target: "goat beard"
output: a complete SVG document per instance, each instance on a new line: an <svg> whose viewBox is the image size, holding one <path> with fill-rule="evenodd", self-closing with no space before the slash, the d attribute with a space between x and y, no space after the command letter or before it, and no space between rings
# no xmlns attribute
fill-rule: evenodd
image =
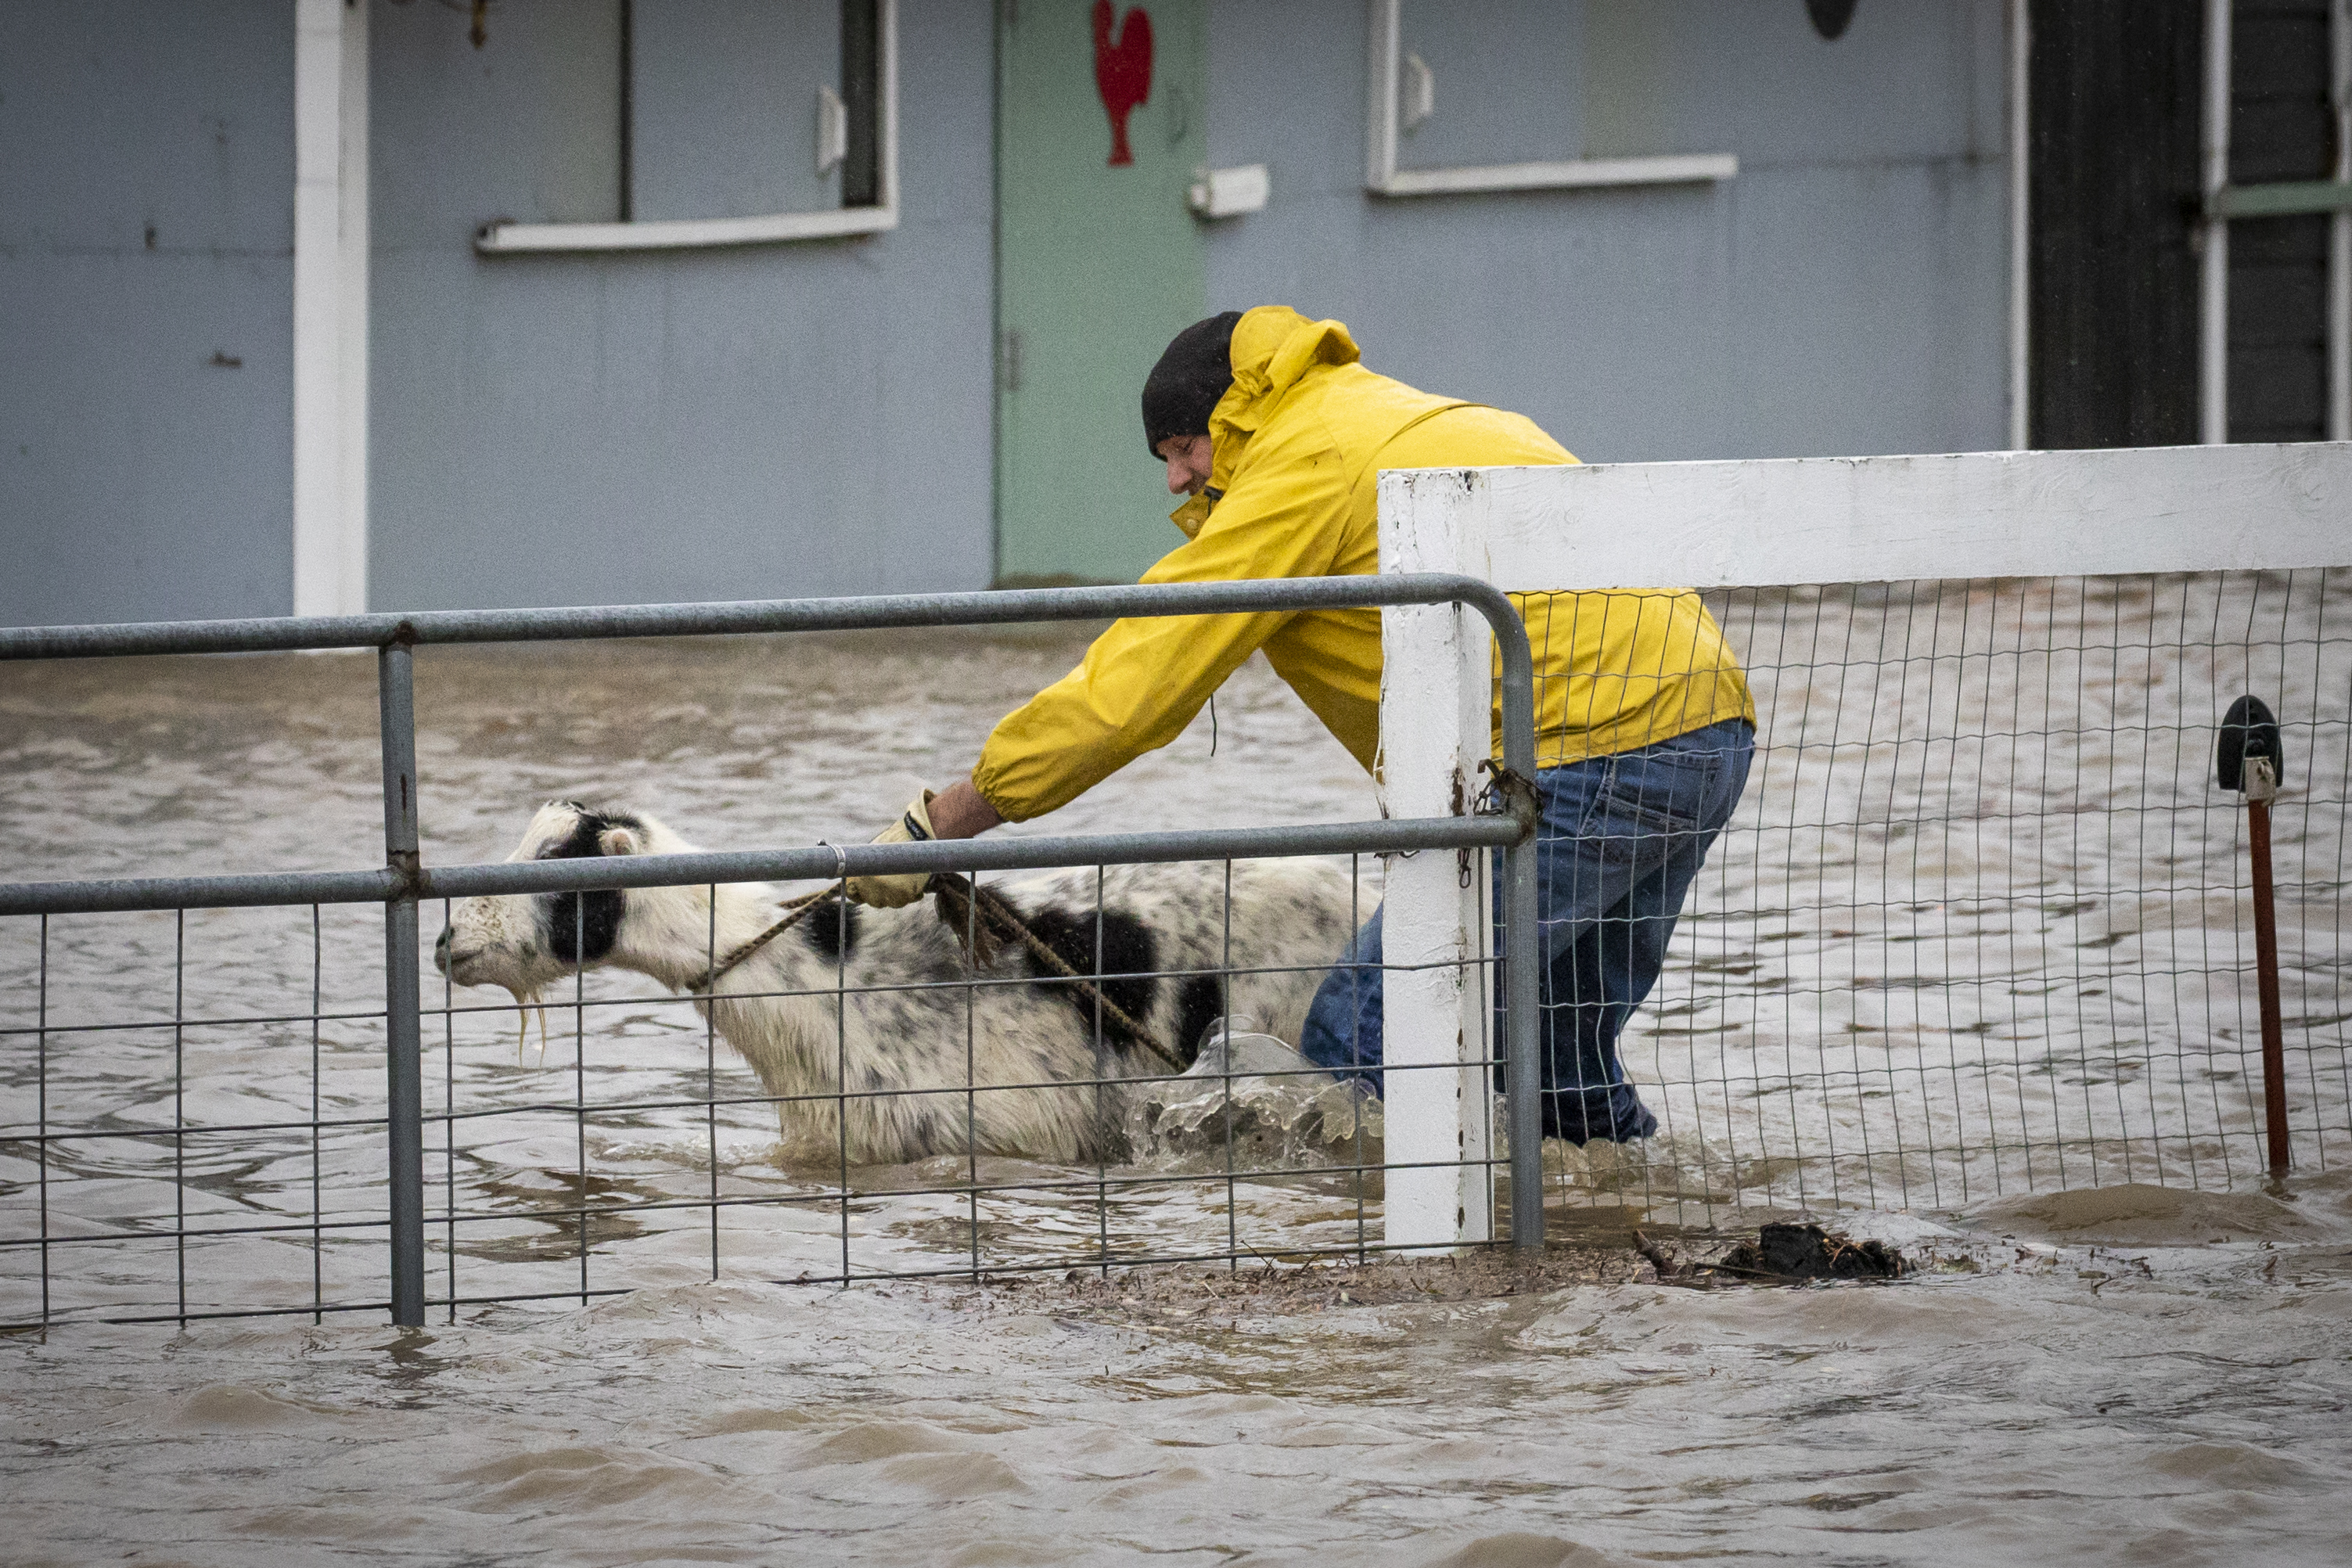
<svg viewBox="0 0 2352 1568"><path fill-rule="evenodd" d="M527 989L507 986L518 1006L518 1068L529 1065L544 1066L549 1039L549 1028L546 1005L541 1001L541 990L536 987ZM530 1018L532 1012L537 1014L541 1030L541 1042L537 1064L526 1063Z"/></svg>

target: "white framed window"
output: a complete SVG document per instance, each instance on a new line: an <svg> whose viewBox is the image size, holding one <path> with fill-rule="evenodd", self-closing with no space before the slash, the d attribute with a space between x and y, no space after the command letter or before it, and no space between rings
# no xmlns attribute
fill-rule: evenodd
<svg viewBox="0 0 2352 1568"><path fill-rule="evenodd" d="M1451 23L1407 47L1403 0L1368 0L1369 41L1366 190L1385 197L1722 181L1736 177L1738 160L1729 153L1585 157L1400 166L1402 139L1423 136L1444 154L1444 143L1459 139L1457 121L1475 115L1482 92L1471 84L1486 69L1525 70L1532 56L1500 29L1465 25L1465 19L1483 13L1451 12ZM1565 123L1551 128L1562 142L1582 142L1575 126ZM1452 49L1467 69L1457 69L1442 54L1433 65L1423 54ZM1472 64L1470 57L1483 46L1496 58ZM1560 100L1549 104L1568 117Z"/></svg>
<svg viewBox="0 0 2352 1568"><path fill-rule="evenodd" d="M475 248L484 255L725 247L839 238L883 232L898 226L897 39L895 0L818 0L747 6L739 0L625 0L622 17L622 210L614 222L487 223L476 233Z"/></svg>

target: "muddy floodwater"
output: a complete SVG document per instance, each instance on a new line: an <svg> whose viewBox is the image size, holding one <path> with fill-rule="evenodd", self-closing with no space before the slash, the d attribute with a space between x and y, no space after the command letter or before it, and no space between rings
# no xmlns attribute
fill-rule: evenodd
<svg viewBox="0 0 2352 1568"><path fill-rule="evenodd" d="M2078 785L1997 774L1979 752L1919 758L1896 816L1954 793L1978 841L2024 791L2069 832L2072 859L1976 853L1966 874L2025 889L2008 901L1890 893L1886 835L1805 839L1813 881L1790 889L1789 846L1735 851L1696 904L1683 966L1630 1056L1669 1126L1648 1155L1623 1167L1554 1149L1573 1265L1534 1279L1433 1263L1320 1279L1038 1270L1017 1283L782 1284L814 1267L1072 1261L1113 1242L1378 1238L1376 1186L1213 1180L1104 1208L1090 1194L818 1202L824 1180L781 1166L765 1109L580 1117L530 1107L745 1091L751 1077L646 983L600 975L519 1053L510 1008L430 1023L428 1103L467 1112L428 1140L428 1210L722 1194L735 1207L638 1215L586 1237L590 1284L635 1289L582 1303L582 1237L529 1217L434 1233L432 1290L544 1294L401 1333L370 1313L105 1327L109 1310L231 1310L381 1294L383 1231L337 1231L338 1204L379 1204L380 1131L97 1140L31 1152L26 1127L231 1126L381 1103L379 918L366 910L171 914L0 921L0 1028L118 1026L48 1036L44 1072L21 1031L0 1035L5 1234L59 1238L0 1257L7 1321L49 1309L63 1325L0 1339L0 1558L11 1563L1446 1563L1508 1568L1710 1558L1842 1563L2343 1563L2352 1548L2352 1175L2343 1170L2342 965L2313 844L2341 846L2341 760L2283 818L2293 1011L2307 1022L2294 1103L2313 1152L2283 1185L2252 1174L2225 876L2229 837L2184 847L2185 806L2085 849ZM428 859L499 858L550 796L640 805L712 848L867 836L918 787L953 777L1001 713L1069 666L1084 635L1063 630L425 651L417 658L422 824ZM365 658L320 656L0 667L0 863L9 879L368 866L381 858L372 669ZM1185 734L1035 831L1343 820L1378 813L1371 784L1255 661ZM1635 1245L1806 1208L1916 1264L1899 1282L1698 1289L1660 1281ZM1994 930L2002 942L2000 1013L1921 1010L1935 960ZM2108 797L2150 681L2110 668L2097 702ZM2343 745L2342 637L2314 622L2301 691L2332 702L2318 737ZM176 1248L171 1230L236 1218L291 1228ZM1759 811L1839 815L1767 771ZM1787 996L1835 994L1835 1056ZM2131 1014L2129 975L2160 973L2174 1005ZM1858 916L1797 921L1832 882ZM2158 909L2145 894L2160 862L2189 879ZM293 1018L206 1031L187 1018Z"/></svg>

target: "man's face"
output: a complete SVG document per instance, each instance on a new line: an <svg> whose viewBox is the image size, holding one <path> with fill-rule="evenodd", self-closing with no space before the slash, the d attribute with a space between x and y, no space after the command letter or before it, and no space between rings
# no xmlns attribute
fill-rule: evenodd
<svg viewBox="0 0 2352 1568"><path fill-rule="evenodd" d="M1167 437L1159 446L1159 455L1167 463L1167 485L1171 494L1199 494L1210 479L1213 463L1213 444L1210 436L1201 435Z"/></svg>

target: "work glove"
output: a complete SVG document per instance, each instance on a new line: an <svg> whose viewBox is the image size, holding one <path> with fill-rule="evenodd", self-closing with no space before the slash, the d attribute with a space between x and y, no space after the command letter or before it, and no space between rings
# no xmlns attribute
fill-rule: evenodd
<svg viewBox="0 0 2352 1568"><path fill-rule="evenodd" d="M846 896L858 903L879 908L899 908L915 902L926 895L932 874L919 872L887 875L852 876L845 880ZM926 787L894 823L877 835L871 842L878 844L931 840L933 837L928 809L935 793Z"/></svg>

